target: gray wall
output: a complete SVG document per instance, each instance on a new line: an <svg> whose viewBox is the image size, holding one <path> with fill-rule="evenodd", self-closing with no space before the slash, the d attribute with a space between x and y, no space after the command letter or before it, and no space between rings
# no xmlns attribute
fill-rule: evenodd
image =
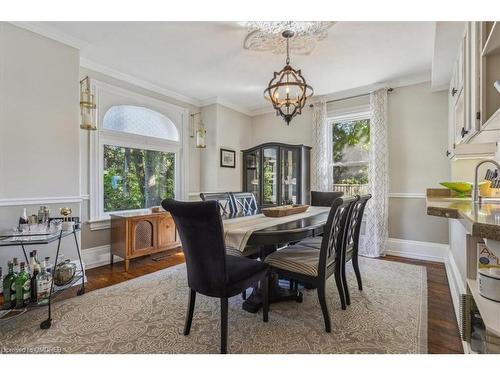
<svg viewBox="0 0 500 375"><path fill-rule="evenodd" d="M447 91L431 92L429 83L396 88L389 96L389 169L390 193L397 194L425 194L426 188L431 187L438 187L440 181L447 181L450 177L450 164L445 154L448 137ZM448 243L448 226L446 220L439 220L425 215L425 198L391 198L389 204L389 237L395 238L442 243Z"/></svg>
<svg viewBox="0 0 500 375"><path fill-rule="evenodd" d="M74 215L80 215L80 203L71 203L63 200L80 197L79 108L79 52L75 49L4 22L0 22L0 204L0 230L10 229L17 224L22 208L26 207L29 214L36 213L38 205L25 203L32 199L36 199L35 203L60 199L57 203L49 204L52 214L57 216L60 207L68 206L72 208ZM0 255L0 266L5 267L8 259L22 254L18 248L2 248ZM69 258L76 259L76 249L72 241L64 240L62 251ZM41 256L54 255L53 248L40 247Z"/></svg>

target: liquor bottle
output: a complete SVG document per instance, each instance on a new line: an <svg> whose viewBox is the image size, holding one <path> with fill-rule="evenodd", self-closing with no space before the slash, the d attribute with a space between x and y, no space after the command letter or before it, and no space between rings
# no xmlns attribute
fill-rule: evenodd
<svg viewBox="0 0 500 375"><path fill-rule="evenodd" d="M17 275L19 272L19 267L18 258L16 257L14 257L12 262L13 264L14 269L14 273Z"/></svg>
<svg viewBox="0 0 500 375"><path fill-rule="evenodd" d="M31 282L31 300L32 302L36 302L37 297L36 286L37 286L36 279L37 274L41 271L40 264L38 261L37 256L37 250L33 250L30 254L30 260Z"/></svg>
<svg viewBox="0 0 500 375"><path fill-rule="evenodd" d="M25 262L20 262L20 271L15 280L16 294L16 307L21 308L29 304L31 296L30 289L30 277L28 273L25 269Z"/></svg>
<svg viewBox="0 0 500 375"><path fill-rule="evenodd" d="M14 280L11 285L11 298L13 307L11 308L15 308L17 303L17 297L15 279ZM16 279L19 274L20 270L18 259L17 257L14 257L12 261L13 265L13 271Z"/></svg>
<svg viewBox="0 0 500 375"><path fill-rule="evenodd" d="M8 262L8 274L4 277L3 282L4 305L4 309L9 309L14 308L16 303L15 284L15 280L17 275L14 273L14 269L13 262Z"/></svg>
<svg viewBox="0 0 500 375"><path fill-rule="evenodd" d="M47 271L47 267L49 263L49 257L46 257L42 265L41 270L37 275L36 278L37 292L37 296L36 300L39 305L48 303L49 298L51 290L52 282L52 275Z"/></svg>
<svg viewBox="0 0 500 375"><path fill-rule="evenodd" d="M27 224L29 223L26 211L26 208L24 208L22 213L19 219L19 225L23 224Z"/></svg>

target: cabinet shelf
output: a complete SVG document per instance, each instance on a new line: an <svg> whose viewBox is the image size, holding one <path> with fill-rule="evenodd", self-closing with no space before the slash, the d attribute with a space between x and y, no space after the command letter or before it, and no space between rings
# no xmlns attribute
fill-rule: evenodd
<svg viewBox="0 0 500 375"><path fill-rule="evenodd" d="M498 53L500 53L500 26L498 22L494 22L486 41L482 50L482 56L486 56Z"/></svg>
<svg viewBox="0 0 500 375"><path fill-rule="evenodd" d="M478 308L485 325L487 329L496 335L500 335L500 303L490 300L484 297L479 294L479 288L477 280L467 279L467 283L476 304Z"/></svg>
<svg viewBox="0 0 500 375"><path fill-rule="evenodd" d="M494 114L483 124L482 129L483 130L500 130L500 108L498 108Z"/></svg>

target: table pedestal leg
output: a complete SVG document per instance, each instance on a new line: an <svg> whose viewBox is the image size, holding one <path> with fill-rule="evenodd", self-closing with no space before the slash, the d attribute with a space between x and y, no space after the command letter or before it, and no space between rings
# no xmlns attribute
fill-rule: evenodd
<svg viewBox="0 0 500 375"><path fill-rule="evenodd" d="M300 291L290 290L285 287L280 287L277 275L273 275L271 278L269 301L270 304L283 301L291 301L302 302L302 294ZM242 308L246 311L252 313L257 313L263 305L263 294L260 285L254 288L251 294L243 303Z"/></svg>

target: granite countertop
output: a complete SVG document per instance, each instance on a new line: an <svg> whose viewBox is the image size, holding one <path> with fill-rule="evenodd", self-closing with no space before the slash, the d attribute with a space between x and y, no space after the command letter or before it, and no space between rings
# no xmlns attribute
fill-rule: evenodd
<svg viewBox="0 0 500 375"><path fill-rule="evenodd" d="M500 203L491 203L485 202L473 204L470 196L463 198L452 195L454 193L447 189L427 189L427 215L457 219L461 220L471 234L476 237L500 240Z"/></svg>

